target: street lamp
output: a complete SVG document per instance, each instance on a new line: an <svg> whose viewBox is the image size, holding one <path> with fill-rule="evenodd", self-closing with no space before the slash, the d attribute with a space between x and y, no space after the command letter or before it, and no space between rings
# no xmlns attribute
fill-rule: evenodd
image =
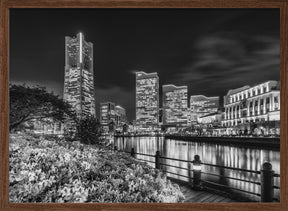
<svg viewBox="0 0 288 211"><path fill-rule="evenodd" d="M193 168L193 189L198 190L202 190L201 177L201 169L202 167L200 157L199 155L195 155L194 158L193 162L192 160Z"/></svg>

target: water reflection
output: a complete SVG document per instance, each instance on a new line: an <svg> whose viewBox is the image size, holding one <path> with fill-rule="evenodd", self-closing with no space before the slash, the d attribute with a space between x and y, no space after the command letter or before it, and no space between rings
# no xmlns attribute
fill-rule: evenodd
<svg viewBox="0 0 288 211"><path fill-rule="evenodd" d="M261 165L266 161L271 163L276 174L280 174L280 152L276 150L270 150L258 148L248 148L239 146L205 143L191 142L168 139L161 137L116 137L114 143L119 150L130 151L133 147L136 153L143 153L155 156L157 150L160 151L161 156L191 161L193 160L194 155L198 154L203 163L213 164L231 167L258 171L261 169ZM253 173L203 165L202 168L202 172L210 173L210 174L202 174L202 179L224 185L228 185L233 188L237 188L256 193L260 193L261 191L259 185L241 181L225 178L230 177L257 182L260 182L260 175ZM167 175L174 178L189 181L189 170L191 163L172 160L161 159L161 163L184 168L183 169L162 165L163 169L169 172ZM154 162L156 158L142 155L136 155L137 158L153 161ZM247 196L252 199L259 200L259 198L249 194L241 193L243 196ZM280 178L274 178L275 185L280 186ZM275 198L279 198L279 190L274 189ZM154 163L147 163L154 167ZM221 175L221 177L212 175L211 174ZM183 175L182 177L171 173Z"/></svg>

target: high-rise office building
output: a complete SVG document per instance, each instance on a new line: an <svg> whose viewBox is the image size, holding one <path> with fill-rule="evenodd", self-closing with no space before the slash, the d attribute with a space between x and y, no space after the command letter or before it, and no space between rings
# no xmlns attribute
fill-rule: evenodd
<svg viewBox="0 0 288 211"><path fill-rule="evenodd" d="M136 72L136 124L139 131L153 131L159 129L159 78L157 73Z"/></svg>
<svg viewBox="0 0 288 211"><path fill-rule="evenodd" d="M126 109L119 105L115 105L115 103L111 102L103 102L101 103L100 104L100 122L104 132L108 132L108 131L112 132L116 129L123 128L123 125L127 123L126 113Z"/></svg>
<svg viewBox="0 0 288 211"><path fill-rule="evenodd" d="M104 102L100 103L100 122L102 126L107 125L111 123L112 121L115 125L116 123L116 118L115 103L111 102Z"/></svg>
<svg viewBox="0 0 288 211"><path fill-rule="evenodd" d="M163 99L163 125L166 126L187 126L188 104L187 94L188 90L187 86L164 85L163 85L162 87Z"/></svg>
<svg viewBox="0 0 288 211"><path fill-rule="evenodd" d="M115 103L109 102L103 102L101 103L100 104L100 122L102 129L104 133L104 134L109 132L114 132L116 125L116 117L115 107Z"/></svg>
<svg viewBox="0 0 288 211"><path fill-rule="evenodd" d="M119 105L117 105L115 106L116 118L116 122L117 126L122 126L127 123L126 110L126 109Z"/></svg>
<svg viewBox="0 0 288 211"><path fill-rule="evenodd" d="M206 115L215 113L218 111L219 107L219 98L218 96L214 97L207 97L203 95L194 95L190 97L190 105L189 120L190 124L196 124L199 122L199 118Z"/></svg>
<svg viewBox="0 0 288 211"><path fill-rule="evenodd" d="M82 33L78 33L77 37L73 37L65 36L65 68L64 91L64 100L70 103L75 110L78 117L82 118L88 115L95 115L95 105L94 86L93 63L93 44L90 42L86 42Z"/></svg>

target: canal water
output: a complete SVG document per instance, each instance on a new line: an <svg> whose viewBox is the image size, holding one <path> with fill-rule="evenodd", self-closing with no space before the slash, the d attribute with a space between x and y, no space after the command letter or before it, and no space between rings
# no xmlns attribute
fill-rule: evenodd
<svg viewBox="0 0 288 211"><path fill-rule="evenodd" d="M192 142L169 139L162 137L114 137L114 145L120 150L130 152L133 147L135 152L151 155L153 155L153 157L136 154L136 158L147 160L155 163L155 157L156 151L160 150L160 155L164 157L193 161L195 155L199 155L202 162L205 163L229 167L260 171L262 164L266 161L270 162L275 173L280 174L280 151L261 148L261 146L254 148L237 145L232 145ZM228 186L234 188L261 194L260 185L227 178L228 177L237 178L243 180L247 180L255 182L260 182L260 174L258 174L242 171L202 165L201 169L202 171L201 179L215 183ZM167 176L188 182L189 171L187 169L191 169L192 165L190 162L184 162L173 160L161 159L161 162L169 165L182 167L184 169L181 169L169 166L161 166L162 169L172 173L167 173ZM234 189L230 189L233 193L259 201L260 197L251 194L240 192ZM275 176L273 185L280 186L280 178ZM279 199L280 198L278 189L274 189L274 197ZM155 164L147 162L151 166L155 167ZM211 175L212 174L222 175L222 177ZM179 174L180 175L171 174L173 173Z"/></svg>

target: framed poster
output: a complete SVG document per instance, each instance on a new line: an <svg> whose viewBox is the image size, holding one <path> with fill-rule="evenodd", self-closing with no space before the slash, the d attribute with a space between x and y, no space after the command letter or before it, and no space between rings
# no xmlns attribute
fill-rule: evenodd
<svg viewBox="0 0 288 211"><path fill-rule="evenodd" d="M1 72L0 77L1 139L1 210L35 210L39 209L68 210L111 210L170 210L283 210L287 207L286 198L286 148L287 115L286 111L287 87L287 2L278 0L248 1L244 0L233 2L227 0L217 1L110 1L92 0L79 2L73 1L16 1L3 0L1 4Z"/></svg>

